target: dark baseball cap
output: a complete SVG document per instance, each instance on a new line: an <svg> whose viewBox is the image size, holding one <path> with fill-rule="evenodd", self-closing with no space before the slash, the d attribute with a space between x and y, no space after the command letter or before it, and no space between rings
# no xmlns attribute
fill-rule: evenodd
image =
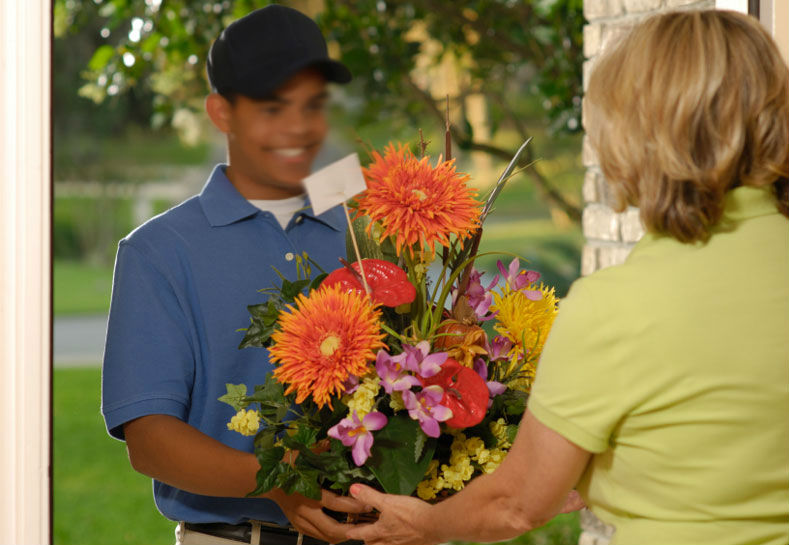
<svg viewBox="0 0 789 545"><path fill-rule="evenodd" d="M211 46L207 62L207 73L212 90L221 94L236 93L253 98L263 98L269 96L298 71L310 67L318 69L330 82L345 83L351 81L351 74L345 65L329 58L325 40L317 24L310 18L297 10L280 5L273 4L254 11L228 25Z"/></svg>

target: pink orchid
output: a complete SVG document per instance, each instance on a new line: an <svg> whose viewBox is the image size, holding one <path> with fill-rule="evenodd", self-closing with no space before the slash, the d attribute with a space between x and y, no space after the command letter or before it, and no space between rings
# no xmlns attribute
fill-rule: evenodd
<svg viewBox="0 0 789 545"><path fill-rule="evenodd" d="M506 270L503 264L499 259L497 262L497 266L510 288L516 291L522 291L527 298L534 301L542 299L542 293L540 290L522 289L529 286L538 280L541 276L539 272L528 270L520 270L519 262L518 258L514 258Z"/></svg>
<svg viewBox="0 0 789 545"><path fill-rule="evenodd" d="M441 366L446 360L448 356L446 352L437 352L429 355L430 345L428 341L422 341L413 346L403 345L403 353L405 357L403 364L404 368L415 373L424 378L427 378L435 375L441 370Z"/></svg>
<svg viewBox="0 0 789 545"><path fill-rule="evenodd" d="M411 387L420 385L419 379L411 374L407 373L403 364L407 354L403 353L393 357L383 350L379 350L377 354L375 367L378 375L381 380L380 384L382 385L387 394L391 394L395 391L401 391L410 390Z"/></svg>
<svg viewBox="0 0 789 545"><path fill-rule="evenodd" d="M513 345L512 341L503 335L497 335L485 347L491 361L495 361L508 358L508 355Z"/></svg>
<svg viewBox="0 0 789 545"><path fill-rule="evenodd" d="M474 312L477 319L481 321L486 321L494 318L497 313L489 313L489 309L493 302L493 296L490 291L499 283L499 275L496 275L487 287L483 287L481 281L481 277L484 273L472 268L471 272L469 276L469 281L465 293L469 305ZM456 302L458 294L457 288L453 288L453 303Z"/></svg>
<svg viewBox="0 0 789 545"><path fill-rule="evenodd" d="M330 437L340 440L345 447L352 446L352 456L354 463L358 466L362 466L371 455L371 450L374 440L371 432L381 429L387 424L388 420L386 416L380 412L369 412L361 421L354 410L351 418L345 418L336 425L329 429L327 433Z"/></svg>
<svg viewBox="0 0 789 545"><path fill-rule="evenodd" d="M490 396L490 399L488 403L488 408L492 405L493 401L492 398L505 392L508 387L499 381L488 381L488 368L486 363L481 357L474 360L474 369L485 382Z"/></svg>
<svg viewBox="0 0 789 545"><path fill-rule="evenodd" d="M437 385L426 386L422 391L415 393L409 390L404 391L402 395L405 407L408 409L409 415L412 419L419 421L420 426L424 433L430 437L438 437L440 434L440 429L439 422L443 422L450 419L453 415L450 409L440 404L444 394L443 389Z"/></svg>

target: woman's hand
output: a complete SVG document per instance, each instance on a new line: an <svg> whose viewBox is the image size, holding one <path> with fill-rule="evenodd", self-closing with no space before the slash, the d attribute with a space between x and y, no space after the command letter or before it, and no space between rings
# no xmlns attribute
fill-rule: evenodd
<svg viewBox="0 0 789 545"><path fill-rule="evenodd" d="M363 540L368 545L430 545L439 542L429 535L430 528L428 523L429 517L430 504L416 498L408 496L383 494L365 485L355 484L350 487L351 495L362 503L374 508L381 512L377 522L370 524L360 524L346 532L349 539Z"/></svg>

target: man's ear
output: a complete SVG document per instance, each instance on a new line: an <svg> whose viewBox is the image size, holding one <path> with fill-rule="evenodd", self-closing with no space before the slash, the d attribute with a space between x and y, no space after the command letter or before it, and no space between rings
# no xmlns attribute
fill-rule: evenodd
<svg viewBox="0 0 789 545"><path fill-rule="evenodd" d="M208 116L217 129L224 133L229 133L231 129L230 126L230 111L232 106L226 98L217 93L211 93L206 97L205 104L205 108Z"/></svg>

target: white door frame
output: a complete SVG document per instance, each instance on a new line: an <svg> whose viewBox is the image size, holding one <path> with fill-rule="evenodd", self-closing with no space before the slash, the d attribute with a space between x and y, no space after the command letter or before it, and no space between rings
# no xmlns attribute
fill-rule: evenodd
<svg viewBox="0 0 789 545"><path fill-rule="evenodd" d="M43 544L51 541L51 458L50 454L51 396L51 281L50 233L51 211L50 127L50 74L51 0L0 0L0 428L4 436L0 459L0 543Z"/></svg>

